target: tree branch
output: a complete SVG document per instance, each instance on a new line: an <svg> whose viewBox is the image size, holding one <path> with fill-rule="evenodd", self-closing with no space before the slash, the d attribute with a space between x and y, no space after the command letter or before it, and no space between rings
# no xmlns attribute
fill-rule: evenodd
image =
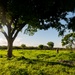
<svg viewBox="0 0 75 75"><path fill-rule="evenodd" d="M13 32L14 36L11 38L13 38L13 42L14 40L18 34L20 30L21 32L22 28L27 24L25 23L22 24L18 26L20 27L18 28L15 34ZM17 28L13 29L16 30L16 29Z"/></svg>
<svg viewBox="0 0 75 75"><path fill-rule="evenodd" d="M2 32L8 41L8 37L5 31L2 31Z"/></svg>

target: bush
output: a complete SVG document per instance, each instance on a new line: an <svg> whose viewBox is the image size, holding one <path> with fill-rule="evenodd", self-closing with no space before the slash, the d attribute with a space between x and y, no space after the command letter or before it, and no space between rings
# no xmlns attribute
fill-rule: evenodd
<svg viewBox="0 0 75 75"><path fill-rule="evenodd" d="M21 49L21 47L17 46L13 46L13 49Z"/></svg>
<svg viewBox="0 0 75 75"><path fill-rule="evenodd" d="M43 46L42 44L38 46L39 49L43 49L44 45Z"/></svg>
<svg viewBox="0 0 75 75"><path fill-rule="evenodd" d="M53 42L49 42L46 44L50 47L48 48L53 48L54 44Z"/></svg>
<svg viewBox="0 0 75 75"><path fill-rule="evenodd" d="M39 48L31 46L30 47L26 47L26 49L34 49L34 50Z"/></svg>
<svg viewBox="0 0 75 75"><path fill-rule="evenodd" d="M7 46L0 46L0 49L7 49Z"/></svg>
<svg viewBox="0 0 75 75"><path fill-rule="evenodd" d="M25 43L24 45L23 43L21 46L22 49L25 49L26 47Z"/></svg>
<svg viewBox="0 0 75 75"><path fill-rule="evenodd" d="M44 50L48 50L50 48L47 46L43 46L43 48Z"/></svg>

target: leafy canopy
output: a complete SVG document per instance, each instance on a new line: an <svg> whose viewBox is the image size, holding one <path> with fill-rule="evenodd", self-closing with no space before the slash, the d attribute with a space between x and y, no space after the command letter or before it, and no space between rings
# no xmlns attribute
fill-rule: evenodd
<svg viewBox="0 0 75 75"><path fill-rule="evenodd" d="M44 45L40 44L38 47L39 49L43 49Z"/></svg>
<svg viewBox="0 0 75 75"><path fill-rule="evenodd" d="M0 0L0 23L1 27L0 27L1 29L3 25L7 25L6 26L10 24L11 24L12 29L11 33L13 34L14 30L18 30L19 31L25 26L26 26L25 30L25 34L26 33L30 32L30 34L34 34L32 33L37 31L37 29L45 29L45 30L51 27L56 28L58 31L63 32L65 27L70 28L68 29L73 29L74 31L75 27L72 25L73 26L64 25L60 23L60 20L65 20L65 21L70 23L70 21L66 18L67 12L74 12L75 6L75 0ZM75 23L74 22L73 20L71 24Z"/></svg>
<svg viewBox="0 0 75 75"><path fill-rule="evenodd" d="M48 42L47 45L51 48L53 48L54 44L53 42Z"/></svg>
<svg viewBox="0 0 75 75"><path fill-rule="evenodd" d="M75 33L71 33L66 35L65 36L62 40L62 44L63 46L67 46L71 47L75 46Z"/></svg>

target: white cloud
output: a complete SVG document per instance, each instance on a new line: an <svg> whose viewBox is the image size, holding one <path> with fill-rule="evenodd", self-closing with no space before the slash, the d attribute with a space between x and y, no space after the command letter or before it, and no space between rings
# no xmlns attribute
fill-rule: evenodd
<svg viewBox="0 0 75 75"><path fill-rule="evenodd" d="M7 43L6 39L0 38L0 45L7 45Z"/></svg>
<svg viewBox="0 0 75 75"><path fill-rule="evenodd" d="M21 39L22 38L16 38L14 41L13 45L16 46L20 46L22 44ZM4 38L0 38L0 45L2 46L3 45L7 45L7 40Z"/></svg>

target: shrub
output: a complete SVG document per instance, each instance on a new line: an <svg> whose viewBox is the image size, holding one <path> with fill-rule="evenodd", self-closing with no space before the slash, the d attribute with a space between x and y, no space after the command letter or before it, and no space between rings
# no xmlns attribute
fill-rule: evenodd
<svg viewBox="0 0 75 75"><path fill-rule="evenodd" d="M25 43L24 45L23 43L21 46L22 49L25 49L26 47Z"/></svg>
<svg viewBox="0 0 75 75"><path fill-rule="evenodd" d="M39 49L43 49L44 45L43 46L42 44L38 46Z"/></svg>
<svg viewBox="0 0 75 75"><path fill-rule="evenodd" d="M50 47L48 48L53 48L54 44L53 42L49 42L46 44Z"/></svg>
<svg viewBox="0 0 75 75"><path fill-rule="evenodd" d="M13 46L13 49L21 49L21 47L17 46Z"/></svg>
<svg viewBox="0 0 75 75"><path fill-rule="evenodd" d="M50 48L47 46L43 46L43 48L44 50L48 50Z"/></svg>

